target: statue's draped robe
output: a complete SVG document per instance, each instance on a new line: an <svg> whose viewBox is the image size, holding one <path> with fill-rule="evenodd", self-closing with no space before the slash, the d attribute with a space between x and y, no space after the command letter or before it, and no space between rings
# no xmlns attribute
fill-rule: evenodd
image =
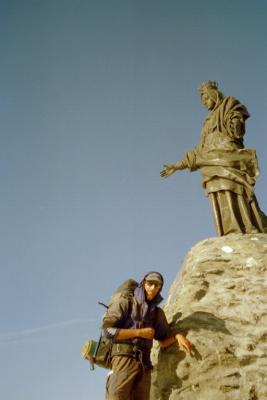
<svg viewBox="0 0 267 400"><path fill-rule="evenodd" d="M246 108L233 97L225 97L209 114L204 121L201 133L201 139L199 144L194 150L187 152L183 161L186 166L192 171L200 169L203 177L203 186L207 195L210 199L218 235L223 235L240 232L244 233L263 232L267 232L267 218L259 207L254 193L254 189L256 178L259 174L257 159L255 149L244 148L243 143L243 136L245 132L245 121L249 116Z"/></svg>

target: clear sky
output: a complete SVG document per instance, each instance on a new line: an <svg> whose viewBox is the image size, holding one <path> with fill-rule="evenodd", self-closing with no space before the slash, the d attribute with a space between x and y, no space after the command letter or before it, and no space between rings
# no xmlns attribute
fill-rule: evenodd
<svg viewBox="0 0 267 400"><path fill-rule="evenodd" d="M103 309L96 303L100 300L106 302L114 289L127 277L140 279L144 272L154 269L161 271L166 278L165 297L186 253L199 240L215 235L209 204L202 191L200 174L183 171L163 181L159 174L162 164L175 162L198 143L201 124L206 112L200 101L197 88L204 79L217 80L224 94L235 96L247 106L251 116L247 123L246 145L257 149L261 172L256 191L260 206L267 212L267 125L266 121L267 105L267 3L263 0L245 1L175 0L0 0L1 91L0 104L1 142L0 151L0 221L0 376L1 398L8 400L104 400L105 370L89 371L89 365L80 358L81 345L88 338L97 338Z"/></svg>

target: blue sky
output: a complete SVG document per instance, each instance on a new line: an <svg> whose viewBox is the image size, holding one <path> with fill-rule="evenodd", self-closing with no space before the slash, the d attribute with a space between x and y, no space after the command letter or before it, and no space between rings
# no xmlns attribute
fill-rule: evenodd
<svg viewBox="0 0 267 400"><path fill-rule="evenodd" d="M257 183L256 192L261 207L267 212L266 182L267 178L267 128L266 124L267 94L266 2L258 0L251 2L238 1L104 0L93 1L87 0L1 0L0 6L1 89L0 112L1 135L0 158L1 201L0 214L1 267L0 272L0 369L1 395L7 400L69 400L104 399L105 371L100 369L90 372L89 367L79 356L84 339L97 338L102 312L97 300L107 301L114 288L128 277L141 278L144 272L154 269L161 271L166 278L165 297L187 251L199 240L215 235L209 204L202 191L200 173L179 172L165 181L158 175L163 164L176 161L198 143L201 124L206 112L200 102L197 88L204 79L217 80L223 93L236 97L247 106L251 116L247 123L246 145L257 149L261 173Z"/></svg>

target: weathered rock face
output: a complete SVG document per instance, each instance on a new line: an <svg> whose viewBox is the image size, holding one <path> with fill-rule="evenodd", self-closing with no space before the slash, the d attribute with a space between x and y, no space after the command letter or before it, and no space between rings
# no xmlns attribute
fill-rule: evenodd
<svg viewBox="0 0 267 400"><path fill-rule="evenodd" d="M187 335L194 345L194 351L191 356L180 350L174 345L165 350L154 347L152 354L154 369L152 377L152 387L151 400L267 400L267 234L234 235L207 239L195 245L187 255L180 273L172 286L164 309L169 321Z"/></svg>

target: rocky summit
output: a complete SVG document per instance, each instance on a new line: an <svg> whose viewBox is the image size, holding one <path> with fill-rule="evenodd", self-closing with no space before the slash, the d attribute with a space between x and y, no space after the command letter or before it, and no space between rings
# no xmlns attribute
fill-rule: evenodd
<svg viewBox="0 0 267 400"><path fill-rule="evenodd" d="M160 349L156 343L152 352L153 367L151 400L267 400L267 234L232 234L223 237L206 239L195 245L189 252L176 279L172 285L164 309L173 329L178 329L192 341L194 346L191 356L180 349L175 344L166 349Z"/></svg>

